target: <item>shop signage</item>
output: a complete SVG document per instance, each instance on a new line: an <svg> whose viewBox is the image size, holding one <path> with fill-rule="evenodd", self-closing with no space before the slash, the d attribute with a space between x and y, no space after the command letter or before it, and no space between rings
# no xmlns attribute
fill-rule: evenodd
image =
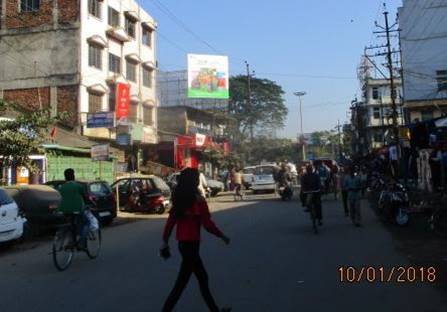
<svg viewBox="0 0 447 312"><path fill-rule="evenodd" d="M91 147L91 157L93 161L104 161L109 160L109 151L110 147L109 144L99 144Z"/></svg>
<svg viewBox="0 0 447 312"><path fill-rule="evenodd" d="M88 113L87 116L87 128L112 128L115 126L115 122L114 113L112 112L101 112L99 113Z"/></svg>
<svg viewBox="0 0 447 312"><path fill-rule="evenodd" d="M130 100L130 87L128 84L122 83L118 83L116 89L116 118L119 120L127 118L129 114Z"/></svg>
<svg viewBox="0 0 447 312"><path fill-rule="evenodd" d="M155 144L156 142L156 138L155 133L152 127L147 127L146 125L143 130L143 138L142 142L148 144Z"/></svg>
<svg viewBox="0 0 447 312"><path fill-rule="evenodd" d="M206 140L206 135L201 134L197 134L195 135L195 139L196 143L195 141L197 147L200 147L204 145Z"/></svg>
<svg viewBox="0 0 447 312"><path fill-rule="evenodd" d="M117 144L122 146L126 146L130 145L131 141L131 137L129 133L119 133L118 135L117 133L116 142Z"/></svg>

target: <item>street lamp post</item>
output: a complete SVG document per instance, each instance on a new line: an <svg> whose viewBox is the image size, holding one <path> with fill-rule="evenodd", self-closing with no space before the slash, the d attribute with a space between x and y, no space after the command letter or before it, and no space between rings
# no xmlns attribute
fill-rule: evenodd
<svg viewBox="0 0 447 312"><path fill-rule="evenodd" d="M306 95L306 92L296 92L293 94L299 98L300 116L300 126L302 145L302 156L303 160L306 160L306 153L304 139L303 126L302 107L302 96Z"/></svg>

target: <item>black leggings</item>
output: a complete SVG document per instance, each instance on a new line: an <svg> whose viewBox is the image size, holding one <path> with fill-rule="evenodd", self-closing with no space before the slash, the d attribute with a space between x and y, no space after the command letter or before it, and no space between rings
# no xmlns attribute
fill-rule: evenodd
<svg viewBox="0 0 447 312"><path fill-rule="evenodd" d="M219 310L210 292L208 281L208 275L205 269L199 254L200 242L179 242L179 250L182 256L182 262L179 274L175 284L165 303L162 311L165 312L172 311L176 304L180 298L183 291L187 285L192 274L194 273L199 283L201 293L208 307L211 312L218 312Z"/></svg>

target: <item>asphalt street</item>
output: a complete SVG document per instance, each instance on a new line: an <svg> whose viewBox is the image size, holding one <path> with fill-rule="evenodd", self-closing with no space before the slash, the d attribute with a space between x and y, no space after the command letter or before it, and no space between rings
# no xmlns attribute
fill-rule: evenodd
<svg viewBox="0 0 447 312"><path fill-rule="evenodd" d="M410 266L406 256L398 251L391 235L382 225L369 209L363 208L364 228L355 228L345 216L339 203L328 200L324 201L324 225L319 236L313 235L308 214L303 212L297 201L283 202L271 196L252 196L243 202L234 203L231 195L217 198L210 204L215 221L232 240L229 246L204 232L201 254L208 271L212 290L219 304L232 306L234 311L277 311L281 312L310 311L447 311L447 301L435 287L425 282L383 283L379 281L373 282L344 283L340 281L339 266L376 267ZM71 267L65 272L59 272L54 268L50 254L51 242L40 242L35 248L6 250L0 251L0 311L14 312L131 311L160 311L164 300L175 280L180 261L175 242L171 242L174 257L167 261L160 259L158 254L165 217L153 217L105 229L103 233L103 249L100 257L92 261L83 254L77 254ZM193 277L176 310L180 312L199 312L207 310L201 299L196 281Z"/></svg>

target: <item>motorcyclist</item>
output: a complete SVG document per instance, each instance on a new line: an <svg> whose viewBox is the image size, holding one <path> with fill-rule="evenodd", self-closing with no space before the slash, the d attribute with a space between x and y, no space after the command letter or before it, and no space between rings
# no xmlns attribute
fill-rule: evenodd
<svg viewBox="0 0 447 312"><path fill-rule="evenodd" d="M292 179L291 175L287 166L285 163L282 163L279 171L277 177L277 183L281 186L288 186Z"/></svg>

